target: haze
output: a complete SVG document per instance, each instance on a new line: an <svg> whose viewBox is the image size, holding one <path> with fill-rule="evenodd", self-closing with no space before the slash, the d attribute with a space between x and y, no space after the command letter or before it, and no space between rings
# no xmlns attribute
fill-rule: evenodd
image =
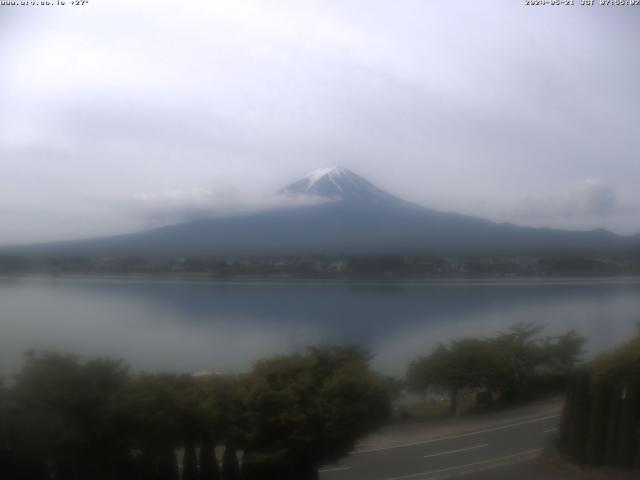
<svg viewBox="0 0 640 480"><path fill-rule="evenodd" d="M220 214L277 205L272 192L316 168L338 164L352 169L393 194L429 207L526 225L580 229L605 228L621 233L640 233L638 104L640 99L639 9L631 7L525 7L522 2L324 1L189 2L94 0L84 7L0 7L0 244L58 240L127 232L193 218L194 212Z"/></svg>

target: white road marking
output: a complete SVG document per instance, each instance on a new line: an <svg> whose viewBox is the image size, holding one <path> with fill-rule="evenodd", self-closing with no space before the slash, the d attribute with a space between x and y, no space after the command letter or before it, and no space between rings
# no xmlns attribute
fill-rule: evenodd
<svg viewBox="0 0 640 480"><path fill-rule="evenodd" d="M472 463L429 471L394 477L390 477L383 480L402 480L413 479L419 477L423 477L423 480L430 480L429 475L433 479L435 475L441 474L454 471L459 471L470 468L487 466L491 464L501 465L507 463L514 463L527 460L542 451L542 449L532 449L509 455L494 458Z"/></svg>
<svg viewBox="0 0 640 480"><path fill-rule="evenodd" d="M428 444L449 440L468 437L502 430L543 421L555 418L560 417L560 414L555 414L510 424L485 429L467 433L451 435L429 440L377 448L354 451L351 455L356 455L395 449Z"/></svg>
<svg viewBox="0 0 640 480"><path fill-rule="evenodd" d="M546 429L548 430L543 430L542 434L543 433L547 433L556 432L558 430L557 426L556 428Z"/></svg>
<svg viewBox="0 0 640 480"><path fill-rule="evenodd" d="M353 467L347 466L345 467L340 467L321 469L317 471L320 473L324 473L342 471L346 471L351 469Z"/></svg>
<svg viewBox="0 0 640 480"><path fill-rule="evenodd" d="M423 458L429 458L447 455L463 452L477 449L487 447L490 445L488 444L480 444L482 445L478 445L470 447L453 450L423 456L425 457Z"/></svg>

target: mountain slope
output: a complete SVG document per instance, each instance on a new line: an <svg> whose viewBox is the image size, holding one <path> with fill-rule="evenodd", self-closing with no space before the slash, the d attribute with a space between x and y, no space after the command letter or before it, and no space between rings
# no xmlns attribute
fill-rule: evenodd
<svg viewBox="0 0 640 480"><path fill-rule="evenodd" d="M374 206L391 203L396 204L407 203L385 192L361 177L347 169L339 167L331 167L315 170L305 177L280 190L279 194L290 195L312 195L363 206Z"/></svg>
<svg viewBox="0 0 640 480"><path fill-rule="evenodd" d="M435 211L404 201L381 190L363 178L346 169L333 167L316 171L279 191L283 195L310 195L326 198L327 202L312 206L284 208L223 218L204 219L121 236L52 244L32 248L50 253L85 255L162 255L173 256L241 254L250 255L360 253L423 253L443 255L472 254L494 254L607 253L618 251L631 245L633 240L604 231L578 232L544 229L524 228L509 224L499 224L469 216Z"/></svg>

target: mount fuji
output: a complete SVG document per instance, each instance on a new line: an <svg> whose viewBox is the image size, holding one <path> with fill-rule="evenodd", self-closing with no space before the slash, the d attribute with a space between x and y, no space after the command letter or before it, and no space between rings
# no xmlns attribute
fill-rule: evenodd
<svg viewBox="0 0 640 480"><path fill-rule="evenodd" d="M152 256L226 255L385 254L391 253L444 255L485 254L515 255L577 253L612 253L639 243L637 237L623 237L604 230L572 231L521 227L511 224L503 224L469 216L432 210L398 198L380 189L362 177L345 168L333 167L317 170L280 190L279 195L292 198L307 197L322 200L314 203L224 217L201 219L132 234L34 246L28 250L48 253L101 256L120 256L129 255Z"/></svg>
<svg viewBox="0 0 640 480"><path fill-rule="evenodd" d="M366 206L382 205L390 203L407 203L385 192L346 168L338 167L330 167L316 170L305 177L280 190L279 194L290 195L313 195L324 198Z"/></svg>

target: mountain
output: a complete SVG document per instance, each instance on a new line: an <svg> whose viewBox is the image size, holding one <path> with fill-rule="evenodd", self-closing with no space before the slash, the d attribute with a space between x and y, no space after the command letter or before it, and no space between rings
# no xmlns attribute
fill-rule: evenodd
<svg viewBox="0 0 640 480"><path fill-rule="evenodd" d="M324 198L369 207L392 203L402 203L403 201L385 192L348 169L339 167L331 167L315 170L305 177L280 190L279 194L290 195L313 195Z"/></svg>
<svg viewBox="0 0 640 480"><path fill-rule="evenodd" d="M288 197L311 196L325 200L311 205L290 207L220 218L208 218L126 235L29 247L29 252L101 256L150 255L182 256L203 255L350 254L405 253L447 255L472 254L506 254L511 255L577 253L615 253L640 242L602 230L583 232L519 227L511 224L501 224L474 217L431 210L398 198L380 189L365 179L345 168L333 167L318 170L280 190L278 194Z"/></svg>

